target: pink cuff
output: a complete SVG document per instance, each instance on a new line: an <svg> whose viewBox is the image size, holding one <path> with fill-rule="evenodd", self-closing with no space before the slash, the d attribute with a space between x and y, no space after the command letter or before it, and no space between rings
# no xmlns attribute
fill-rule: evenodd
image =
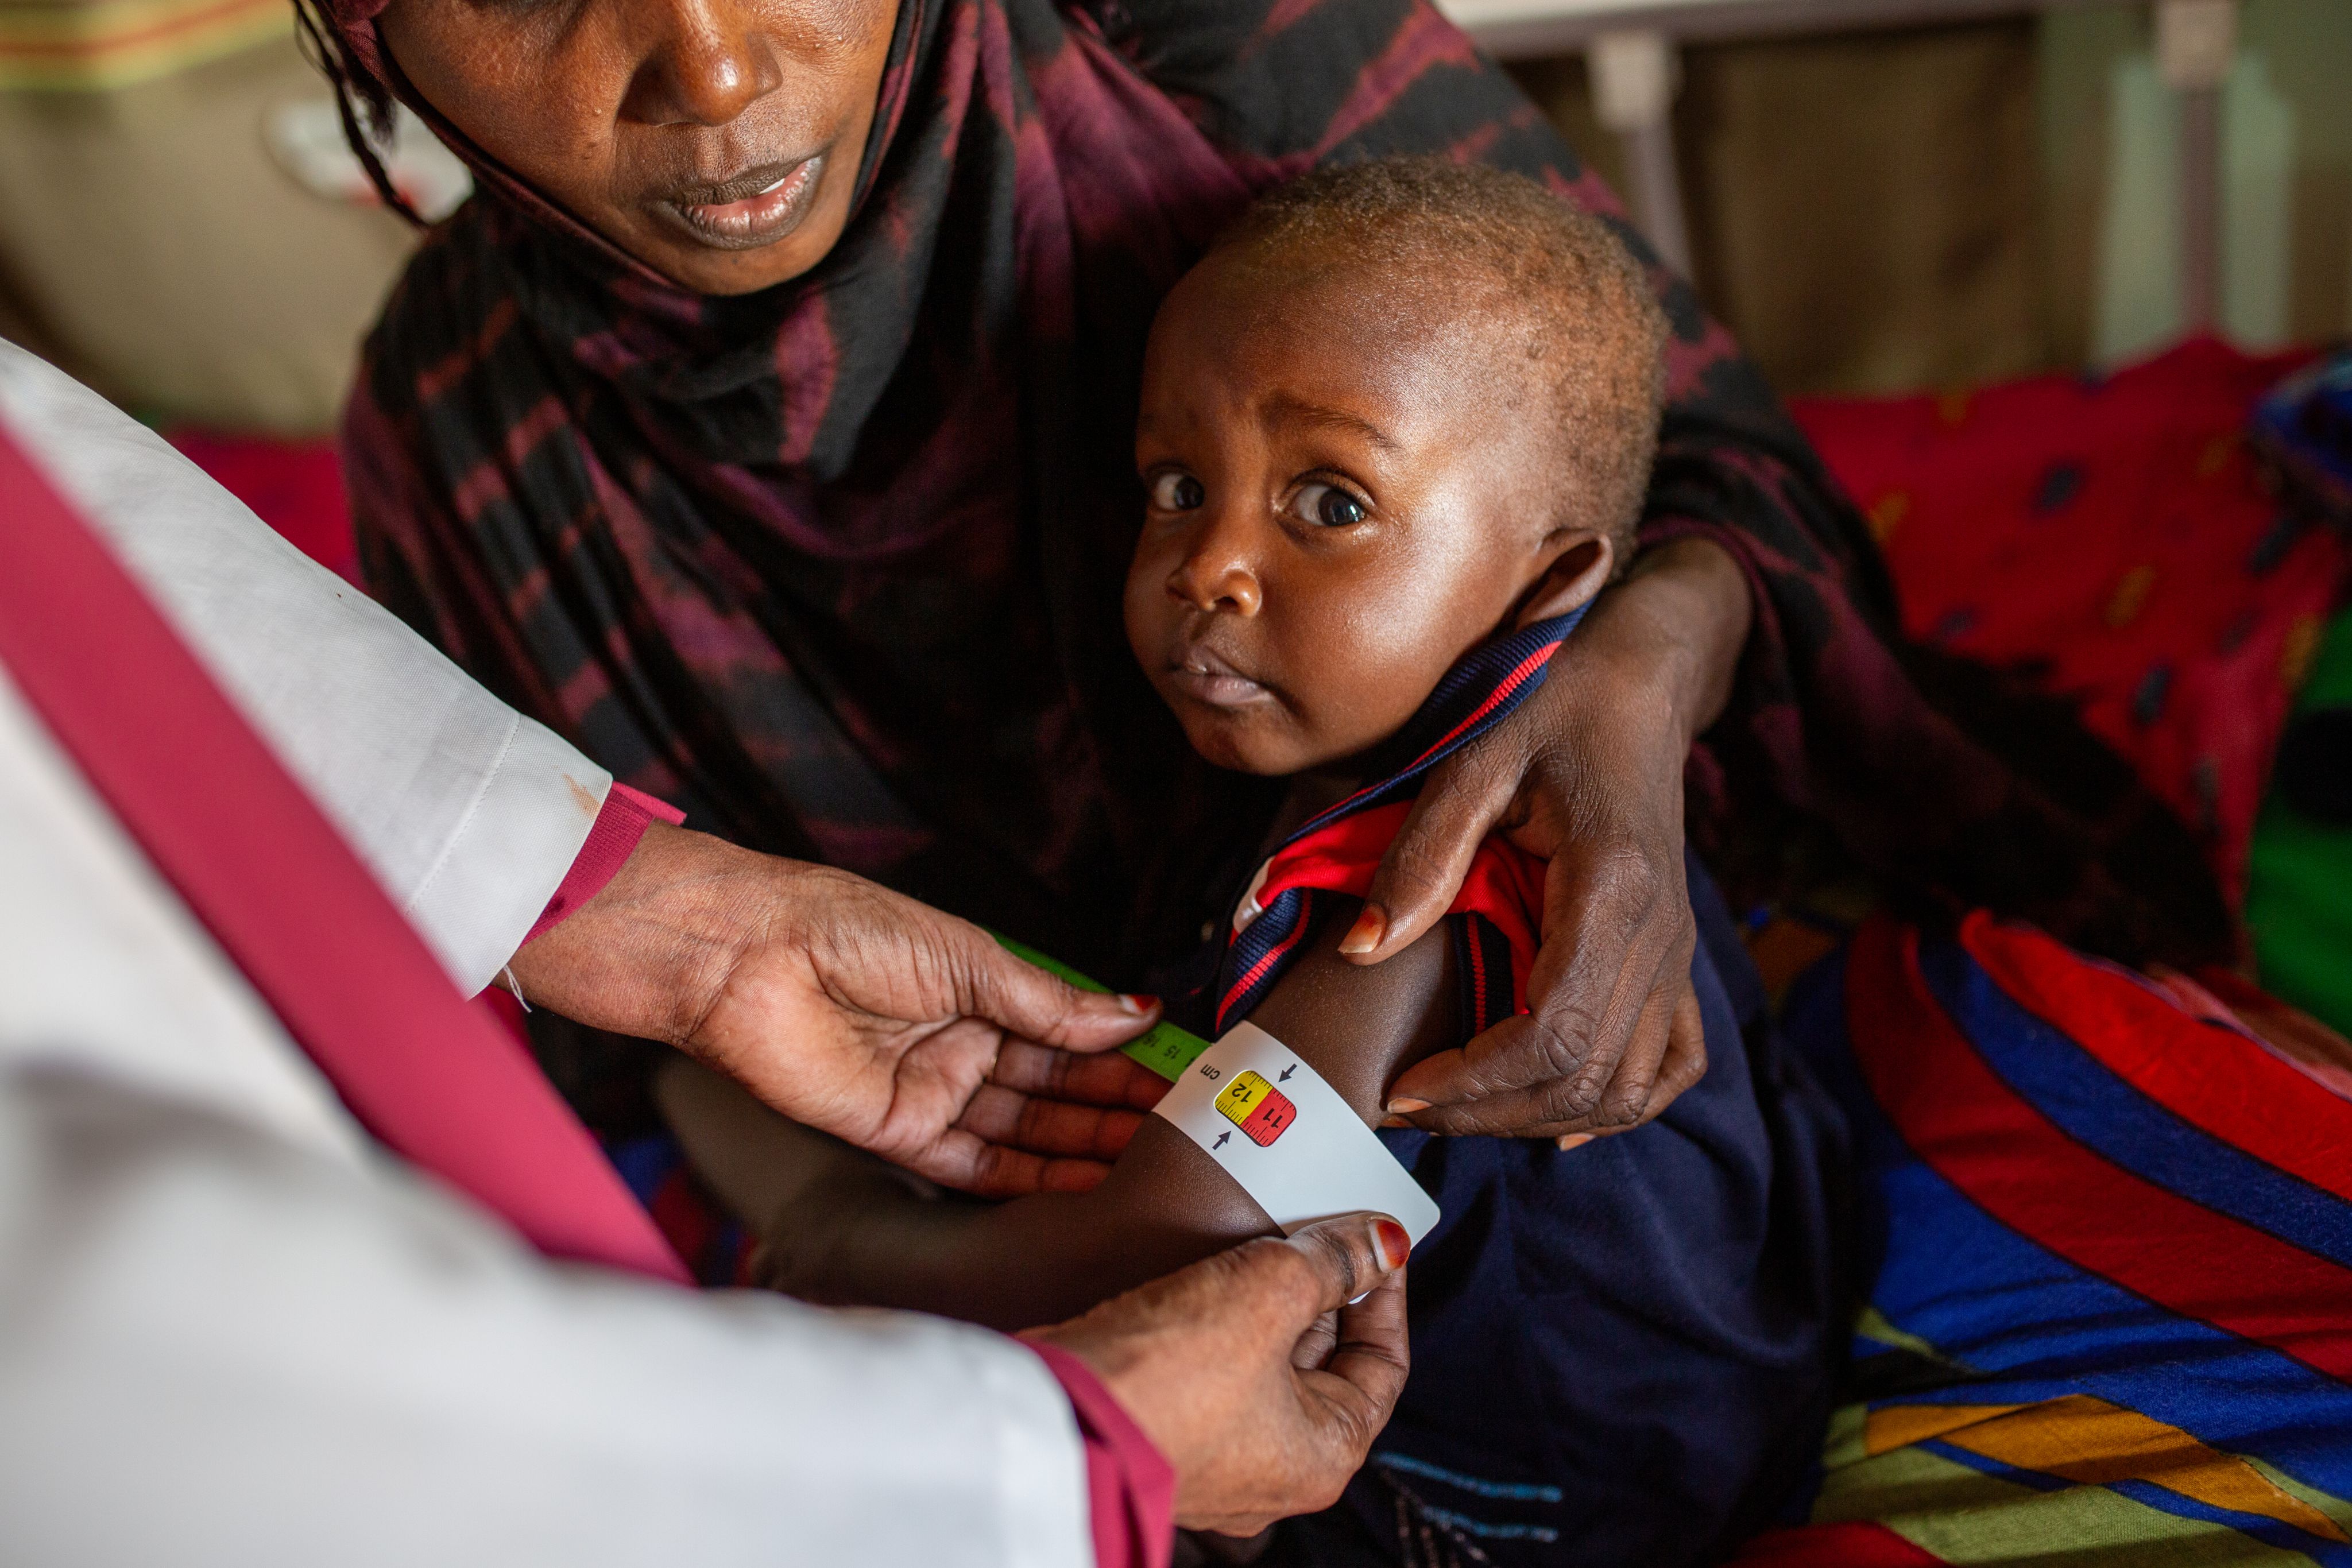
<svg viewBox="0 0 2352 1568"><path fill-rule="evenodd" d="M523 941L523 946L563 921L589 901L609 883L634 851L651 821L659 820L674 825L684 821L684 811L614 780L586 840L566 874Z"/></svg>
<svg viewBox="0 0 2352 1568"><path fill-rule="evenodd" d="M1072 1403L1085 1448L1097 1568L1169 1568L1173 1548L1174 1469L1092 1371L1077 1356L1056 1346L1024 1342L1045 1361Z"/></svg>

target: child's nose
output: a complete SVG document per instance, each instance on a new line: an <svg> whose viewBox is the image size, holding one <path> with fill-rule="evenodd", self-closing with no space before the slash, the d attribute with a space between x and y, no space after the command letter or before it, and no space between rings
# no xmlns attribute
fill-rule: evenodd
<svg viewBox="0 0 2352 1568"><path fill-rule="evenodd" d="M1261 583L1234 539L1227 538L1224 530L1213 526L1204 531L1195 548L1188 552L1168 580L1168 591L1173 598L1202 612L1224 612L1248 617L1257 614L1263 595Z"/></svg>
<svg viewBox="0 0 2352 1568"><path fill-rule="evenodd" d="M757 22L757 8L736 0L639 0L639 11L651 24L649 45L623 104L623 117L641 123L726 125L782 83L782 70L774 45Z"/></svg>

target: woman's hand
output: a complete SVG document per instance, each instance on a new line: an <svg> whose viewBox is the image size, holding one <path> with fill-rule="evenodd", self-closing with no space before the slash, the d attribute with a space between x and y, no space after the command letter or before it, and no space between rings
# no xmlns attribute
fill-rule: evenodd
<svg viewBox="0 0 2352 1568"><path fill-rule="evenodd" d="M1063 1347L1090 1366L1176 1470L1178 1523L1245 1537L1285 1517L1321 1509L1335 1501L1393 1410L1409 1368L1403 1266L1409 1245L1402 1226L1381 1216L1357 1214L1318 1222L1288 1239L1250 1241L1101 1304L1079 1318L1022 1337Z"/></svg>
<svg viewBox="0 0 2352 1568"><path fill-rule="evenodd" d="M1687 538L1652 550L1597 601L1579 632L1555 654L1543 687L1491 733L1434 770L1370 889L1366 916L1341 950L1366 964L1400 951L1444 915L1481 841L1495 831L1549 862L1540 949L1527 987L1531 1010L1408 1070L1391 1089L1390 1111L1432 1132L1574 1138L1640 1126L1705 1073L1702 1021L1688 976L1696 936L1683 863L1682 775L1692 740L1723 708L1752 612L1739 567L1715 544Z"/></svg>
<svg viewBox="0 0 2352 1568"><path fill-rule="evenodd" d="M702 834L655 822L624 867L587 904L520 951L511 967L530 1000L591 1025L671 1043L740 1082L773 1109L951 1186L991 1196L1089 1187L1099 1180L1165 1084L1113 1049L1156 1021L1155 1001L1082 991L1008 953L980 928L845 872L754 853Z"/></svg>

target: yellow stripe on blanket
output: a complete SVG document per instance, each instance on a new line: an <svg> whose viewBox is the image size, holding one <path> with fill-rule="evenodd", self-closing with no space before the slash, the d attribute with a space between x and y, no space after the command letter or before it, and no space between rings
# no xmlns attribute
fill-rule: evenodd
<svg viewBox="0 0 2352 1568"><path fill-rule="evenodd" d="M1831 1472L1811 1514L1815 1523L1863 1519L1878 1523L1941 1562L1960 1568L2011 1568L2022 1563L2062 1564L2071 1568L2317 1568L2311 1556L2252 1537L2224 1523L2175 1514L2105 1487L2069 1484L2050 1491L2011 1477L1988 1473L1928 1448L1901 1448Z"/></svg>
<svg viewBox="0 0 2352 1568"><path fill-rule="evenodd" d="M2272 1519L2327 1541L2352 1543L2337 1521L2284 1490L2243 1458L2219 1451L2176 1427L2094 1396L2075 1395L2032 1405L1895 1405L1871 1410L1864 1427L1864 1451L1873 1457L1932 1439L2007 1465L2092 1486L2137 1479L2210 1506Z"/></svg>
<svg viewBox="0 0 2352 1568"><path fill-rule="evenodd" d="M290 35L291 9L283 0L0 0L0 91L102 91L134 85Z"/></svg>

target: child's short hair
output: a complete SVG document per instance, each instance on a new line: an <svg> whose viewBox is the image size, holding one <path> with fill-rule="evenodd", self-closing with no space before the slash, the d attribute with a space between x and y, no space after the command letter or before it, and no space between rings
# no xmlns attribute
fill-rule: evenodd
<svg viewBox="0 0 2352 1568"><path fill-rule="evenodd" d="M1507 300L1522 302L1532 319L1528 358L1549 362L1549 387L1560 430L1560 456L1591 500L1580 523L1628 540L1639 517L1655 450L1664 391L1666 320L1642 267L1607 224L1515 172L1414 155L1318 170L1264 194L1216 243L1214 249L1295 241L1338 242L1365 258L1479 268Z"/></svg>

